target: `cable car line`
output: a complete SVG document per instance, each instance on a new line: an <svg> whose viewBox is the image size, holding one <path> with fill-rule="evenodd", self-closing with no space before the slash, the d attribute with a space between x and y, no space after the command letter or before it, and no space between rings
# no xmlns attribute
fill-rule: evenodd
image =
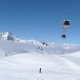
<svg viewBox="0 0 80 80"><path fill-rule="evenodd" d="M68 13L73 7L78 0L75 0L74 2L66 13L68 14Z"/></svg>
<svg viewBox="0 0 80 80"><path fill-rule="evenodd" d="M64 19L62 23L62 28L64 28L64 32L66 32L66 28L67 30L70 26L70 24L69 20L66 20L65 16L66 18L66 15L65 13L63 17ZM75 0L75 1L71 6L67 12L68 13L70 11L77 1L78 0ZM61 37L64 39L66 39L66 34L62 34Z"/></svg>

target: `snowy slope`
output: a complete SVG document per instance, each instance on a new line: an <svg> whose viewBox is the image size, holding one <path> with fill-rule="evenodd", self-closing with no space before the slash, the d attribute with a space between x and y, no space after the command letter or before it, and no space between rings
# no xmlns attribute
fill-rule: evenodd
<svg viewBox="0 0 80 80"><path fill-rule="evenodd" d="M32 43L26 42L28 43L17 42L6 40L0 40L0 56L8 56L17 54L26 53L35 53L33 52L38 53L42 53L42 50L41 49L43 49L43 54L47 53L50 54L68 54L73 52L80 51L80 46L70 45L58 45L54 44L54 46L46 46L40 45L36 44L38 45ZM36 48L40 47L40 49L38 49Z"/></svg>
<svg viewBox="0 0 80 80"><path fill-rule="evenodd" d="M73 53L62 55L60 55L70 60L78 65L80 65L80 51L78 51Z"/></svg>
<svg viewBox="0 0 80 80"><path fill-rule="evenodd" d="M6 57L4 57L0 58L0 80L80 80L80 64L77 65L77 64L64 57L58 56L60 55L46 54L42 54L30 53L26 53L24 54L20 54L12 56ZM39 73L39 68L41 67L42 69L42 73Z"/></svg>

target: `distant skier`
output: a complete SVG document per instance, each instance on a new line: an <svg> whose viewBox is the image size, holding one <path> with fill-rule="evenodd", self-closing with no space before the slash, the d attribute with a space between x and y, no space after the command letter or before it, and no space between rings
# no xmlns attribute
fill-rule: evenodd
<svg viewBox="0 0 80 80"><path fill-rule="evenodd" d="M39 70L39 73L43 73L41 71L41 67Z"/></svg>
<svg viewBox="0 0 80 80"><path fill-rule="evenodd" d="M43 49L41 49L42 53L43 55Z"/></svg>

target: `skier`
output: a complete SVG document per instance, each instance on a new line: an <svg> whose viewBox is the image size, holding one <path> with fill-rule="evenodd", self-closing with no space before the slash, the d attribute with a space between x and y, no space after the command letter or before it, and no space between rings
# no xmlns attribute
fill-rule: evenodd
<svg viewBox="0 0 80 80"><path fill-rule="evenodd" d="M40 73L43 73L41 71L41 67L39 70Z"/></svg>

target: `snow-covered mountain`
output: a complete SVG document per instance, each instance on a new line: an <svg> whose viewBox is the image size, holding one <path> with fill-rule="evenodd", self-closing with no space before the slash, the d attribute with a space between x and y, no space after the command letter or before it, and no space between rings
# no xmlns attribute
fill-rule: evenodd
<svg viewBox="0 0 80 80"><path fill-rule="evenodd" d="M9 32L3 32L1 33L0 34L0 39L6 40L19 41L20 40L19 37L16 36Z"/></svg>
<svg viewBox="0 0 80 80"><path fill-rule="evenodd" d="M23 40L19 38L19 37L15 35L10 32L1 32L0 35L0 40L8 40L16 42L27 43L31 43L37 45L44 45L45 47L46 43L48 46L52 46L52 47L56 44L52 42L47 43L45 42L44 41L40 42L33 39L29 40L25 40L27 39ZM67 46L69 45L74 46L78 46L75 44L71 44L65 43L62 45Z"/></svg>
<svg viewBox="0 0 80 80"><path fill-rule="evenodd" d="M72 44L67 44L69 43L65 44L59 45L58 44L41 42L37 41L32 39L33 40L23 40L9 32L2 32L4 33L0 33L0 56L7 56L5 55L9 56L8 55L10 56L11 55L23 53L33 53L33 52L37 53L41 53L44 52L42 53L55 54L65 54L74 52L79 51L80 51L80 46ZM46 45L47 43L47 47Z"/></svg>
<svg viewBox="0 0 80 80"><path fill-rule="evenodd" d="M21 39L17 36L16 36L13 34L9 32L1 32L0 35L0 39L3 40L9 40L17 42L26 43L38 44L38 45L42 43L40 42L32 39L30 40L23 40Z"/></svg>

